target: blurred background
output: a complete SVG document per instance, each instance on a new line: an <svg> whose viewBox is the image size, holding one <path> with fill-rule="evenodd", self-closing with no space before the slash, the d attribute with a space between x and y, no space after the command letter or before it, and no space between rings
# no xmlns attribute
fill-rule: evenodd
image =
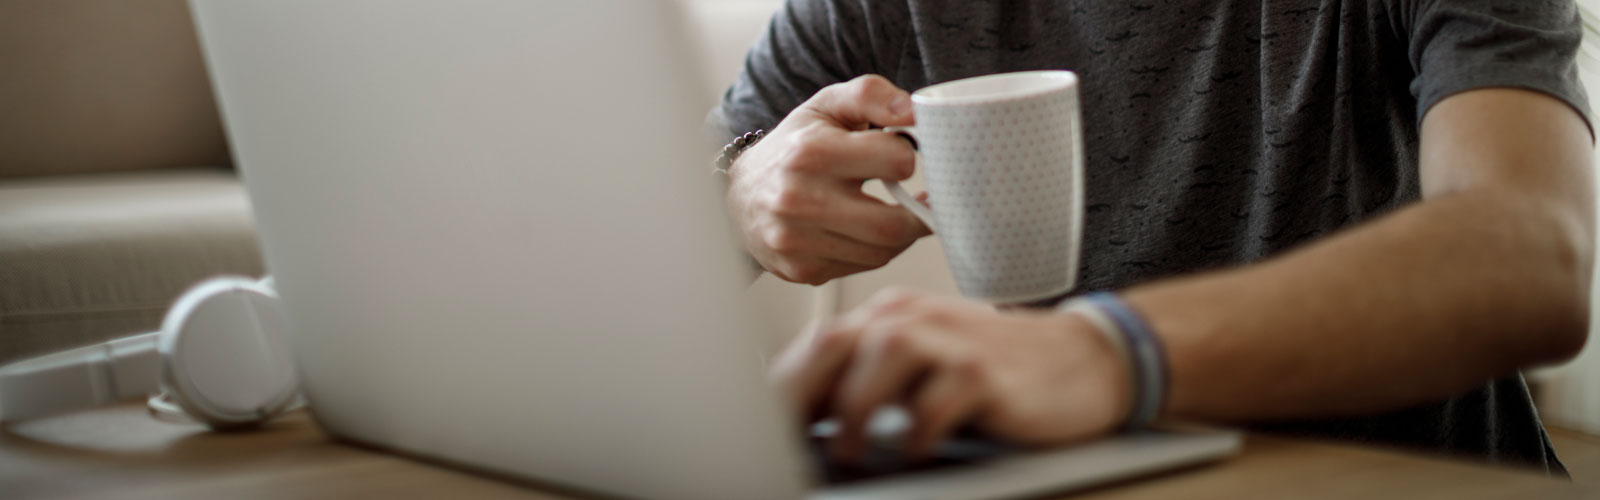
<svg viewBox="0 0 1600 500"><path fill-rule="evenodd" d="M1536 390L1535 396L1545 422L1600 436L1600 335L1596 335L1599 314L1591 313L1590 339L1582 353L1574 360L1562 366L1537 371L1531 376ZM1600 110L1600 65L1600 0L1577 0L1582 15L1585 33L1578 59L1579 68L1593 110ZM1600 287L1595 287L1591 293L1591 311L1600 312ZM1600 284L1600 273L1597 273L1592 286Z"/></svg>
<svg viewBox="0 0 1600 500"><path fill-rule="evenodd" d="M0 0L0 129L0 362L156 328L166 307L184 288L214 274L260 275L263 271L245 196L232 169L225 140L184 1ZM949 295L957 295L936 238L925 238L887 267L817 287L792 285L765 275L749 288L763 310L772 351L811 322L851 308L885 285L898 284ZM718 97L738 73L746 50L762 32L779 0L681 0L690 30L703 56L707 97ZM1577 361L1536 371L1531 377L1546 422L1600 436L1600 341L1592 341ZM1591 96L1600 96L1600 0L1579 0L1588 27L1579 63ZM868 189L888 199L875 182ZM920 191L920 179L907 186Z"/></svg>

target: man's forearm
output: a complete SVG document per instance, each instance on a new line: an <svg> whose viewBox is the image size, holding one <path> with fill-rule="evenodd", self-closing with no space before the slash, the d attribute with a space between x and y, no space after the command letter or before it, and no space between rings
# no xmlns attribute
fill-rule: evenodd
<svg viewBox="0 0 1600 500"><path fill-rule="evenodd" d="M1231 270L1146 285L1128 291L1128 300L1147 317L1167 345L1172 380L1167 409L1176 415L1221 420L1263 420L1369 414L1443 400L1521 368L1574 356L1587 337L1590 270L1594 242L1593 143L1582 119L1570 106L1549 96L1519 89L1489 88L1461 93L1442 100L1427 113L1422 127L1420 172L1425 201L1266 262Z"/></svg>
<svg viewBox="0 0 1600 500"><path fill-rule="evenodd" d="M1587 216L1572 217L1561 205L1485 192L1462 192L1430 200L1284 256L1261 264L1133 288L1126 298L1147 317L1167 345L1172 381L1168 411L1187 417L1224 420L1266 420L1302 417L1370 414L1447 398L1524 366L1572 356L1586 338L1590 248Z"/></svg>

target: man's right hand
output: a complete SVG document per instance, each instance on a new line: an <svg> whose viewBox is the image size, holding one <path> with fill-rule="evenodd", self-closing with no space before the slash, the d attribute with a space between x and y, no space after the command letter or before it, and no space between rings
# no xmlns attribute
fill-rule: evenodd
<svg viewBox="0 0 1600 500"><path fill-rule="evenodd" d="M746 151L729 167L730 186L726 196L727 207L738 226L745 249L768 271L787 281L817 285L839 277L883 266L921 237L932 233L904 207L883 202L861 191L864 182L871 179L906 180L915 170L914 152L908 142L894 135L868 129L877 126L906 126L914 124L910 95L881 76L870 75L824 88L792 112L760 142Z"/></svg>

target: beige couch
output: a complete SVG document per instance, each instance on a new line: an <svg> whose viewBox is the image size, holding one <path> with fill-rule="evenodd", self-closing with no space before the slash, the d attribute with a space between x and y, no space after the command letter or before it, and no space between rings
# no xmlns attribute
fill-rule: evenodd
<svg viewBox="0 0 1600 500"><path fill-rule="evenodd" d="M225 273L260 275L262 268L243 190L229 166L229 155L184 1L180 0L125 2L74 0L15 0L0 3L0 132L0 363L33 354L156 328L167 305L186 287L207 276Z"/></svg>

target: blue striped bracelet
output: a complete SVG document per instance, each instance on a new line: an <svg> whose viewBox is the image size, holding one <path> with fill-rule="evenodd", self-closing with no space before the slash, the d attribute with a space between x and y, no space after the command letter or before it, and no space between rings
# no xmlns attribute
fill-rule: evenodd
<svg viewBox="0 0 1600 500"><path fill-rule="evenodd" d="M1166 360L1160 341L1145 321L1130 307L1116 295L1108 292L1096 292L1065 302L1058 310L1080 313L1107 337L1115 349L1129 361L1134 387L1133 406L1124 427L1128 430L1137 430L1153 422L1161 412L1168 385Z"/></svg>

